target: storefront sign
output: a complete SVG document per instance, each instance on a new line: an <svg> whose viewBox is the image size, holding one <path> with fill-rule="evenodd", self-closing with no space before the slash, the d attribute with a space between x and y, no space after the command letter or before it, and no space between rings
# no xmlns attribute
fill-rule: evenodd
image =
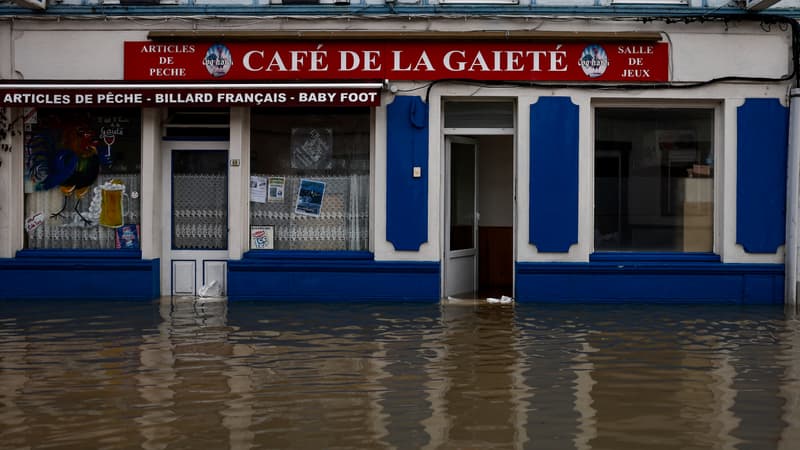
<svg viewBox="0 0 800 450"><path fill-rule="evenodd" d="M558 43L523 42L426 42L410 41L352 42L336 41L324 43L308 41L296 42L162 43L148 42L125 42L125 79L139 81L266 80L420 80L459 79L505 81L622 82L668 82L669 46L664 42L608 43L578 42Z"/></svg>
<svg viewBox="0 0 800 450"><path fill-rule="evenodd" d="M115 106L313 106L378 106L380 102L380 84L331 87L311 87L295 88L290 85L265 85L257 86L217 84L195 85L166 85L158 86L143 84L96 84L54 85L29 83L31 84L0 84L0 106L6 107L23 106L51 107Z"/></svg>

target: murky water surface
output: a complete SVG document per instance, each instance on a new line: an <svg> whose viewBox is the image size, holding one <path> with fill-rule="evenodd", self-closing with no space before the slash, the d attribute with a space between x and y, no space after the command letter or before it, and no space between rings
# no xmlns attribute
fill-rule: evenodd
<svg viewBox="0 0 800 450"><path fill-rule="evenodd" d="M796 449L800 442L800 321L780 307L690 306L595 306L387 304L351 303L329 304L293 303L199 302L186 299L164 299L156 302L0 302L0 448L132 448L155 449L343 448L454 449L478 448L607 449Z"/></svg>

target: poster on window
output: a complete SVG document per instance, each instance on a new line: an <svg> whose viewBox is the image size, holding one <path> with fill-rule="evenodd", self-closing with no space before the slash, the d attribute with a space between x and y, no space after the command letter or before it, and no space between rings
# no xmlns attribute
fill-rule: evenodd
<svg viewBox="0 0 800 450"><path fill-rule="evenodd" d="M293 128L291 132L291 150L292 154L291 161L292 168L297 169L331 169L333 165L332 159L333 131L331 128Z"/></svg>
<svg viewBox="0 0 800 450"><path fill-rule="evenodd" d="M127 224L115 229L115 248L120 249L139 249L139 225L135 224Z"/></svg>
<svg viewBox="0 0 800 450"><path fill-rule="evenodd" d="M28 217L25 221L25 228L28 233L32 232L42 225L45 221L45 215L41 212L37 212L32 216Z"/></svg>
<svg viewBox="0 0 800 450"><path fill-rule="evenodd" d="M274 249L274 226L250 226L250 248L255 250Z"/></svg>
<svg viewBox="0 0 800 450"><path fill-rule="evenodd" d="M257 203L266 203L267 191L267 181L266 177L254 176L250 176L250 201Z"/></svg>
<svg viewBox="0 0 800 450"><path fill-rule="evenodd" d="M284 177L269 177L268 196L268 203L284 203L285 178Z"/></svg>
<svg viewBox="0 0 800 450"><path fill-rule="evenodd" d="M295 210L295 213L300 215L315 216L320 216L326 184L325 182L306 179L301 179Z"/></svg>

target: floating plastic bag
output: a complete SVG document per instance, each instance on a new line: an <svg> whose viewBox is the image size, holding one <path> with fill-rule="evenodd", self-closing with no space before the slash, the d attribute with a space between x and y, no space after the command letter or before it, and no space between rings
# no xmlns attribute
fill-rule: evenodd
<svg viewBox="0 0 800 450"><path fill-rule="evenodd" d="M490 297L486 299L488 303L497 304L510 304L514 302L513 298L504 295L500 298L494 298Z"/></svg>
<svg viewBox="0 0 800 450"><path fill-rule="evenodd" d="M201 297L222 297L222 289L216 280L212 280L209 284L201 286L198 291L198 295Z"/></svg>

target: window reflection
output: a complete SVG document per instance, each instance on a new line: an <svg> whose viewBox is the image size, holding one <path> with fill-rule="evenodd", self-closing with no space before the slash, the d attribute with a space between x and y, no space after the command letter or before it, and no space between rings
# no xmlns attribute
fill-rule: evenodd
<svg viewBox="0 0 800 450"><path fill-rule="evenodd" d="M714 176L713 109L601 108L596 109L595 149L595 246L596 250L642 251L713 252L713 180Z"/></svg>
<svg viewBox="0 0 800 450"><path fill-rule="evenodd" d="M271 226L274 234L272 248L282 250L367 250L369 246L369 222L370 112L368 108L280 109L254 109L251 118L251 162L251 192L250 225L256 227Z"/></svg>

